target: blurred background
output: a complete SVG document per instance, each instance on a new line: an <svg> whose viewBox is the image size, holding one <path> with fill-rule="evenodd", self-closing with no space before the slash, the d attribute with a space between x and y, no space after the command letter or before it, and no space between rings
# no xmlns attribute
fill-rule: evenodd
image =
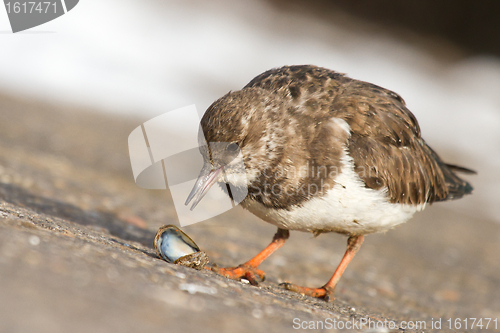
<svg viewBox="0 0 500 333"><path fill-rule="evenodd" d="M443 0L259 0L251 1L81 0L73 10L55 21L12 35L5 9L0 8L0 295L0 332L177 332L223 332L290 331L293 317L314 320L329 318L375 318L401 320L480 317L500 318L500 268L497 257L500 252L500 71L500 2L495 0L469 1ZM371 235L342 278L335 303L322 303L282 291L277 284L284 281L315 287L327 281L345 250L345 239L336 233L315 238L305 233L293 233L286 245L260 266L268 275L260 289L211 274L169 264L157 259L151 244L160 225L178 222L169 191L142 190L134 182L128 157L127 136L141 123L169 111L194 104L200 116L212 102L229 91L240 89L258 74L273 67L313 63L399 92L420 123L424 139L448 162L477 170L478 176L463 176L475 186L474 194L456 202L439 203L416 215L411 221L386 234ZM238 207L205 222L184 229L220 266L239 265L266 246L276 229ZM189 131L180 119L170 127L173 141ZM205 291L192 294L193 286Z"/></svg>
<svg viewBox="0 0 500 333"><path fill-rule="evenodd" d="M73 11L54 21L24 32L11 34L5 10L0 10L0 90L5 93L44 100L71 106L85 106L99 111L139 117L146 120L162 113L194 103L200 114L216 99L231 90L238 90L259 73L277 66L297 64L314 64L345 73L354 78L371 82L393 90L403 96L409 108L419 120L424 138L446 161L476 169L480 174L470 179L475 186L475 194L467 201L448 204L448 208L500 222L500 208L497 191L500 186L500 75L499 1L401 1L337 0L201 1L114 0L100 1L83 0ZM183 131L176 123L171 130Z"/></svg>

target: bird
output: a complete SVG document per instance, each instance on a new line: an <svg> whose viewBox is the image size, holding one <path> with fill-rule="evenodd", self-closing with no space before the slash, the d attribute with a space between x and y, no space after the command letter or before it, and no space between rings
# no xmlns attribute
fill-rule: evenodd
<svg viewBox="0 0 500 333"><path fill-rule="evenodd" d="M199 147L205 163L185 204L192 202L192 210L214 184L218 183L232 199L236 191L247 194L239 205L264 221L278 228L270 244L252 259L236 267L223 268L216 266L209 269L230 279L246 279L255 286L266 274L257 267L285 243L291 231L311 232L314 236L331 232L348 236L346 251L330 280L320 287L304 287L289 283L280 284L284 289L330 301L334 299L334 291L344 271L362 245L365 235L387 231L409 220L414 214L435 202L457 199L473 192L471 184L459 177L457 173L474 174L473 170L444 162L422 137L419 124L401 96L394 92L371 83L350 78L345 74L312 65L296 65L274 68L257 76L239 91L231 91L210 105L202 117L200 134L207 141Z"/></svg>

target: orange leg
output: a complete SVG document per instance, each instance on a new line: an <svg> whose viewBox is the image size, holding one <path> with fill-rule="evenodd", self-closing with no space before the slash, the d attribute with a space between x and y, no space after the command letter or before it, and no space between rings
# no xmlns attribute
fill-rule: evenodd
<svg viewBox="0 0 500 333"><path fill-rule="evenodd" d="M323 298L328 301L333 300L334 290L337 284L348 265L359 249L364 240L364 235L354 236L349 237L346 251L342 260L331 278L323 287L317 288L300 287L290 283L283 283L279 285L283 287L288 290L314 297Z"/></svg>
<svg viewBox="0 0 500 333"><path fill-rule="evenodd" d="M253 286L258 284L256 277L257 275L263 282L265 278L265 273L257 268L263 261L279 248L283 246L285 242L289 237L289 231L287 230L278 228L277 232L274 236L272 242L263 250L253 258L247 262L236 267L224 268L220 268L216 266L211 268L211 270L228 278L237 280L243 278L247 279Z"/></svg>

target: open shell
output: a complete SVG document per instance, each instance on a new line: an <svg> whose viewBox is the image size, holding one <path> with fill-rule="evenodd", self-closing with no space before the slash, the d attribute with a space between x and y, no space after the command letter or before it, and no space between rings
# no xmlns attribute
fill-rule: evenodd
<svg viewBox="0 0 500 333"><path fill-rule="evenodd" d="M155 236L154 245L157 255L161 258L169 262L197 269L202 269L208 262L208 257L205 252L201 251L200 249L192 239L175 225L165 225L160 228Z"/></svg>

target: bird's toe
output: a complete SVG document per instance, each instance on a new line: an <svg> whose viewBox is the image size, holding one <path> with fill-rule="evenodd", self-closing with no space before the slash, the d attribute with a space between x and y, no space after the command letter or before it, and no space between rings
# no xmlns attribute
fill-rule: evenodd
<svg viewBox="0 0 500 333"><path fill-rule="evenodd" d="M265 273L262 271L254 267L246 265L241 265L237 267L233 267L221 268L215 265L210 269L214 272L227 278L235 280L245 279L249 281L253 285L258 285L259 281L258 280L259 278L261 282L265 280Z"/></svg>
<svg viewBox="0 0 500 333"><path fill-rule="evenodd" d="M323 299L328 302L334 301L334 291L328 288L323 287L319 288L314 288L298 286L291 283L285 282L278 285L287 290L295 292L300 294Z"/></svg>

